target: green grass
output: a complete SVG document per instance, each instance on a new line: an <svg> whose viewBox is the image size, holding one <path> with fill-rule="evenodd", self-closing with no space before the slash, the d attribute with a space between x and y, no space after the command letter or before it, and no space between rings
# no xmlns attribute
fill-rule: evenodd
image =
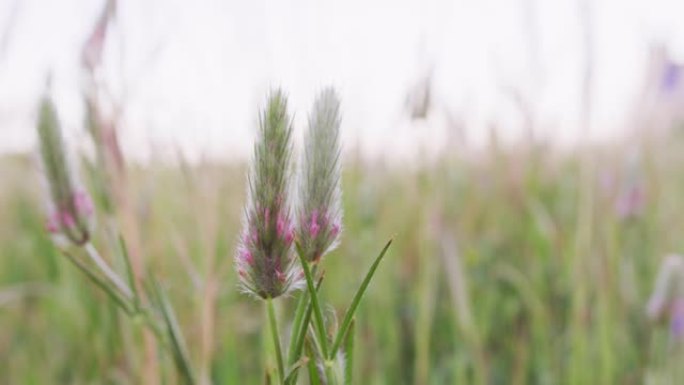
<svg viewBox="0 0 684 385"><path fill-rule="evenodd" d="M684 250L684 143L672 140L640 146L639 177L646 187L647 201L640 216L626 220L616 217L613 202L625 176L628 153L621 145L587 148L577 153L561 155L543 148L500 148L477 154L444 157L438 164L412 168L347 161L343 179L344 218L343 243L321 263L326 275L320 296L335 308L339 323L368 266L387 239L395 239L391 249L379 268L355 316L354 380L359 384L669 384L682 350L670 340L667 328L650 324L643 313L662 255ZM232 265L245 196L244 167L215 165L179 168L155 164L132 169L136 210L146 262L166 289L175 308L192 362L201 376L217 384L263 384L263 353L269 343L262 304L239 293ZM0 384L135 384L142 369L141 325L125 318L68 260L58 254L44 232L38 179L30 163L21 157L0 160ZM162 377L170 384L177 383L171 357L160 353ZM279 312L294 312L296 300L281 301ZM216 301L206 303L207 289L216 283ZM605 184L606 175L616 180L613 188ZM120 273L126 269L119 261L113 261ZM332 322L332 312L325 308L324 315ZM100 236L94 244L109 242Z"/></svg>

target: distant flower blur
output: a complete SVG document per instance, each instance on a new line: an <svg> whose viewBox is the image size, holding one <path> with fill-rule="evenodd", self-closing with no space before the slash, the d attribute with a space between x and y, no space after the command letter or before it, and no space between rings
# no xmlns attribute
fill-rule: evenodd
<svg viewBox="0 0 684 385"><path fill-rule="evenodd" d="M668 62L665 67L662 79L661 86L661 91L668 93L676 90L679 85L679 82L682 70L682 67L675 63Z"/></svg>
<svg viewBox="0 0 684 385"><path fill-rule="evenodd" d="M622 190L615 201L615 210L618 217L622 219L626 219L636 217L643 211L646 201L646 197L644 189L642 185L638 183L634 183L629 185Z"/></svg>

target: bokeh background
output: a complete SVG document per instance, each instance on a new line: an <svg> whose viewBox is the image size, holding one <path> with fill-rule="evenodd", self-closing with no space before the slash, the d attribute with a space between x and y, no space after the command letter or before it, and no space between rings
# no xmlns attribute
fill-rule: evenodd
<svg viewBox="0 0 684 385"><path fill-rule="evenodd" d="M115 219L135 251L168 287L194 362L206 384L262 384L263 318L261 306L238 292L232 262L245 200L245 172L256 130L257 112L270 88L281 87L288 93L294 117L297 151L314 96L327 84L338 88L342 101L344 232L341 246L325 259L326 281L322 294L332 313L341 314L371 261L390 236L396 240L368 292L357 318L356 384L677 384L683 381L684 270L673 263L670 289L658 318L646 310L664 256L684 251L684 137L684 3L675 0L359 1L84 1L0 0L0 384L140 384L138 373L146 371L139 326L125 318L55 249L45 231L35 129L39 99L48 94L55 102L67 139L82 160L85 183L93 183L100 143L112 154L110 168L121 210ZM162 383L175 383L171 362L162 356L157 375ZM98 125L105 141L95 141L91 124ZM98 220L98 229L107 229L110 217ZM112 241L98 230L98 245Z"/></svg>

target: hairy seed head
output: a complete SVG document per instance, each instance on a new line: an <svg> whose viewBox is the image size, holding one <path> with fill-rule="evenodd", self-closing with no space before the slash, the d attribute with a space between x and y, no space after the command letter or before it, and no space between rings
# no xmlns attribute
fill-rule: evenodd
<svg viewBox="0 0 684 385"><path fill-rule="evenodd" d="M280 91L274 91L270 96L266 107L260 115L258 138L254 148L254 154L248 178L249 194L243 230L236 258L236 267L244 290L261 298L275 298L301 285L301 276L296 266L292 250L294 232L288 204L290 200L288 196L292 147L291 140L292 128L285 95Z"/></svg>
<svg viewBox="0 0 684 385"><path fill-rule="evenodd" d="M333 89L326 89L319 94L314 104L305 139L305 145L299 190L300 206L299 205L297 236L306 259L311 262L318 262L322 256L336 247L341 229L342 212L340 202L340 147L339 138L340 116L340 102Z"/></svg>

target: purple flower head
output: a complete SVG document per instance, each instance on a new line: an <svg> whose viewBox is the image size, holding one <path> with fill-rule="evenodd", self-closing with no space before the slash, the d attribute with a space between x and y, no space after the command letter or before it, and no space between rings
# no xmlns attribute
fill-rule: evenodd
<svg viewBox="0 0 684 385"><path fill-rule="evenodd" d="M302 165L303 169L300 176L297 238L300 244L305 259L311 262L318 262L323 255L336 247L339 238L342 213L340 202L340 155L339 132L340 123L339 102L337 95L332 89L326 89L318 97L314 104L313 111L309 119L309 126L305 138L305 147Z"/></svg>
<svg viewBox="0 0 684 385"><path fill-rule="evenodd" d="M301 286L301 281L292 251L292 222L288 205L288 198L291 149L291 122L287 110L286 98L280 91L276 91L270 97L267 105L261 116L259 134L249 175L249 199L246 209L244 230L236 257L236 268L243 288L247 292L261 298L275 298Z"/></svg>

